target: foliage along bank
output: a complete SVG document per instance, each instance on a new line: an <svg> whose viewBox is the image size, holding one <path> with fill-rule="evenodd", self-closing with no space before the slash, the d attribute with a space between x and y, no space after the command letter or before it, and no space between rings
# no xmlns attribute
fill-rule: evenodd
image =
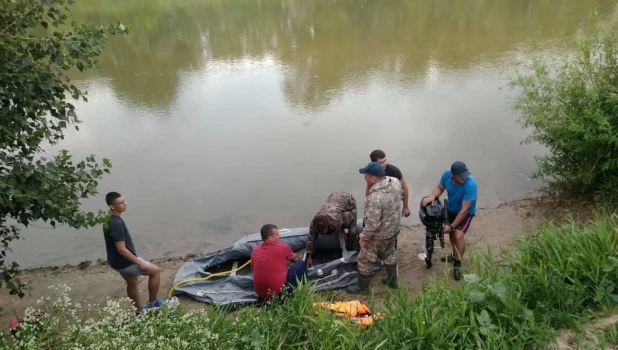
<svg viewBox="0 0 618 350"><path fill-rule="evenodd" d="M106 213L100 211L96 213L83 211L80 207L81 200L97 194L98 182L111 167L111 162L105 159L99 164L93 154L82 161L75 161L67 150L63 150L48 159L43 149L64 139L66 128L73 127L78 130L79 119L69 98L87 101L87 93L74 86L68 74L72 70L82 71L95 68L109 35L123 34L128 31L120 22L106 27L77 23L71 19L69 10L72 0L26 0L20 1L0 0L0 128L0 287L4 284L12 294L23 296L22 285L14 278L18 269L18 264L5 262L6 253L10 250L11 241L21 238L18 225L28 226L40 221L54 228L63 225L75 228L90 227L101 223Z"/></svg>

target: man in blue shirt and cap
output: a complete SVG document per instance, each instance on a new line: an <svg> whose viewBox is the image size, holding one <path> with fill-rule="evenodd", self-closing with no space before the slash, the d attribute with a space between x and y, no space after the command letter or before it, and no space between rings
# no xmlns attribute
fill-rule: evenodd
<svg viewBox="0 0 618 350"><path fill-rule="evenodd" d="M464 162L457 161L452 164L451 169L446 169L443 173L439 183L430 196L426 198L422 201L422 205L425 206L433 202L446 190L448 197L447 211L449 224L444 229L443 233L448 234L453 250L453 254L447 257L443 257L440 261L447 262L453 262L454 266L453 272L455 280L460 280L461 276L461 263L466 247L464 239L464 235L468 230L472 220L476 213L477 207L477 193L478 189L476 181L471 174Z"/></svg>

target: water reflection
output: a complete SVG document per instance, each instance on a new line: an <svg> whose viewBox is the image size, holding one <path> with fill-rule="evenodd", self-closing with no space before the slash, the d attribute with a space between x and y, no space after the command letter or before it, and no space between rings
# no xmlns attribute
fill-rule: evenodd
<svg viewBox="0 0 618 350"><path fill-rule="evenodd" d="M312 110L324 107L346 90L361 88L371 80L382 79L391 84L407 87L428 74L430 63L449 69L464 69L481 61L499 59L527 40L543 41L572 35L595 5L602 14L615 12L616 1L598 0L585 1L577 0L482 0L460 1L392 0L381 2L364 0L328 1L266 1L244 0L181 1L161 0L148 1L92 0L78 5L75 15L78 19L105 23L118 20L130 25L130 35L112 41L100 61L101 70L93 75L109 78L114 90L130 104L166 110L172 105L177 96L182 74L216 66L219 62L245 59L260 60L268 56L280 63L284 69L281 87L288 103L297 108Z"/></svg>
<svg viewBox="0 0 618 350"><path fill-rule="evenodd" d="M543 51L563 55L547 43L574 33L595 4L613 20L616 16L615 1L545 0L391 0L379 2L360 0L279 1L247 0L131 0L91 0L77 3L76 20L104 22L119 20L130 25L130 35L113 39L100 60L100 70L77 77L90 94L89 103L77 103L78 114L84 122L79 132L69 131L63 144L78 160L90 154L110 158L115 166L99 185L99 195L83 203L86 210L101 210L106 191L121 191L131 204L125 216L144 258L220 249L247 233L257 232L263 223L272 222L284 227L308 226L314 212L332 191L345 190L355 195L362 213L364 184L357 171L373 148L385 149L389 159L402 170L410 188L410 207L433 189L443 168L456 159L464 159L479 181L479 204L485 208L523 195L538 184L525 178L534 167L533 157L543 150L518 145L524 134L516 125L506 99L512 92L498 90L505 82L501 73L514 58L527 57L518 49L527 40L541 41ZM31 227L24 231L25 241L15 242L13 258L20 264L70 263L104 256L100 226L87 230L38 230ZM403 224L415 224L413 215Z"/></svg>

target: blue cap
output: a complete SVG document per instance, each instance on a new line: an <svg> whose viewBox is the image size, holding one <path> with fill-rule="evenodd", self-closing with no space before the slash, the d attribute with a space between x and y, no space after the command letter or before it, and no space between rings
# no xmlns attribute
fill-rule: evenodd
<svg viewBox="0 0 618 350"><path fill-rule="evenodd" d="M370 162L364 167L359 169L360 174L368 174L376 176L384 176L385 174L384 167L383 169L382 165L377 162Z"/></svg>
<svg viewBox="0 0 618 350"><path fill-rule="evenodd" d="M465 179L466 178L470 175L470 172L467 167L466 164L460 161L457 161L452 164L451 168L451 172L453 175L461 177Z"/></svg>

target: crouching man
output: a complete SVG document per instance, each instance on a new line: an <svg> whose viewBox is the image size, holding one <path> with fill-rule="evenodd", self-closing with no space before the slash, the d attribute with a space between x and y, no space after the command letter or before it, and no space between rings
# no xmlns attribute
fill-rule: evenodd
<svg viewBox="0 0 618 350"><path fill-rule="evenodd" d="M253 270L254 288L257 295L264 300L269 300L279 295L284 288L291 292L296 288L298 281L302 279L305 274L306 268L305 263L302 258L295 254L289 246L280 242L280 237L278 227L271 224L266 224L261 229L261 236L263 243L253 249L251 255L251 262ZM293 263L288 270L287 262L289 261Z"/></svg>
<svg viewBox="0 0 618 350"><path fill-rule="evenodd" d="M403 190L400 182L397 178L385 176L384 168L378 162L372 162L363 168L359 169L370 189L365 201L364 212L364 220L365 226L360 235L360 245L361 249L358 258L358 280L357 285L350 286L346 289L351 293L362 293L367 291L372 277L372 268L378 257L383 261L388 274L381 281L392 288L397 288L397 267L396 260L397 240L400 229L400 224L402 213L402 202Z"/></svg>
<svg viewBox="0 0 618 350"><path fill-rule="evenodd" d="M306 253L306 261L307 266L311 267L313 263L312 256L315 252L315 243L320 235L326 235L334 232L339 235L340 239L345 240L346 249L351 251L357 249L356 245L357 233L357 204L355 198L350 193L344 192L335 192L330 194L326 201L320 208L313 218L310 224Z"/></svg>

